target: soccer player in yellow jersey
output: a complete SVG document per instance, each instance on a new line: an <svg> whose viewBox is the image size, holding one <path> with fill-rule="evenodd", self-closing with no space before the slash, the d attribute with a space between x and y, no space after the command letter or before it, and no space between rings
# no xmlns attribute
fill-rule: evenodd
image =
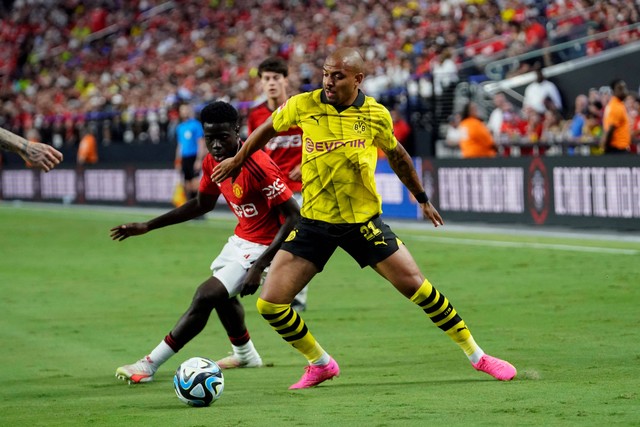
<svg viewBox="0 0 640 427"><path fill-rule="evenodd" d="M309 331L301 317L290 305L294 297L324 266L337 247L341 247L355 259L361 267L370 266L425 312L427 316L463 350L476 370L485 372L500 380L510 380L516 376L516 369L507 362L488 355L477 345L465 323L444 295L434 288L422 273L408 250L381 218L381 199L376 189L374 175L378 147L384 151L394 171L419 202L423 213L436 227L444 224L441 216L428 200L409 155L393 136L391 113L358 89L364 78L364 62L358 51L352 48L340 48L326 58L323 69L323 89L294 96L273 113L271 118L253 132L235 156L220 163L213 171L212 177L217 183L235 176L247 158L277 133L297 124L303 131L302 181L304 202L301 211L301 218L273 260L257 304L258 311L282 337L305 356L309 362L301 379L289 389L310 388L339 375L339 365L320 345ZM253 294L258 287L244 286L241 295Z"/></svg>

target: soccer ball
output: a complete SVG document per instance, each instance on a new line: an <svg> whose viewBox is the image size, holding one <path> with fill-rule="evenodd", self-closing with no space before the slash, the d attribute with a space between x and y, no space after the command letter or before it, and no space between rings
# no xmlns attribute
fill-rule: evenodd
<svg viewBox="0 0 640 427"><path fill-rule="evenodd" d="M224 387L224 378L220 367L213 361L209 359L201 357L193 357L182 363L178 368L174 376L174 386L177 397L184 403L196 407L203 407L208 406L215 401L222 395Z"/></svg>

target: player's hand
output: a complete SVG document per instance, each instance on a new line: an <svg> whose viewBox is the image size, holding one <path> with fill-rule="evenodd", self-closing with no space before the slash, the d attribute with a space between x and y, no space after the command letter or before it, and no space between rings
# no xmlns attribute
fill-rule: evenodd
<svg viewBox="0 0 640 427"><path fill-rule="evenodd" d="M45 172L49 171L59 164L63 159L63 155L53 147L46 144L35 142L30 142L26 148L26 152L23 158L31 167L37 168Z"/></svg>
<svg viewBox="0 0 640 427"><path fill-rule="evenodd" d="M236 176L240 169L240 165L236 165L235 158L229 158L224 160L214 167L213 172L210 178L215 182L220 183L228 178L232 176Z"/></svg>
<svg viewBox="0 0 640 427"><path fill-rule="evenodd" d="M253 265L247 272L242 282L241 292L240 293L241 297L254 294L260 286L262 275L264 269L260 268L255 265Z"/></svg>
<svg viewBox="0 0 640 427"><path fill-rule="evenodd" d="M302 176L301 175L301 169L300 165L296 165L289 173L289 178L294 181L301 181Z"/></svg>
<svg viewBox="0 0 640 427"><path fill-rule="evenodd" d="M439 213L433 205L428 201L426 203L420 204L424 217L429 219L433 223L435 227L437 227L444 224L443 220Z"/></svg>
<svg viewBox="0 0 640 427"><path fill-rule="evenodd" d="M112 240L122 241L129 237L134 236L140 235L144 234L148 232L148 227L146 223L129 223L115 227L110 230Z"/></svg>

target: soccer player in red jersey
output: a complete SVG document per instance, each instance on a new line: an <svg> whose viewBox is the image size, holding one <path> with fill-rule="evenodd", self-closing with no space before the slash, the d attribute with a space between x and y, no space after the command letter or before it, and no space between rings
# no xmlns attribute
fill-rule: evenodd
<svg viewBox="0 0 640 427"><path fill-rule="evenodd" d="M264 95L266 100L250 110L247 119L247 125L249 134L268 119L279 106L285 103L288 98L287 90L288 84L288 65L281 57L269 57L260 63L258 67L258 74ZM267 143L263 149L273 160L283 172L285 176L285 182L294 193L294 197L300 206L302 203L301 189L302 131L299 127L295 126L285 131L280 132ZM291 306L298 311L306 311L308 287L304 287L296 296Z"/></svg>
<svg viewBox="0 0 640 427"><path fill-rule="evenodd" d="M124 224L111 229L111 239L121 241L129 237L144 234L152 230L190 220L203 215L213 209L221 193L239 220L234 232L211 266L212 276L203 282L196 291L190 306L167 336L147 355L135 363L117 368L116 376L131 383L150 382L159 367L204 329L211 312L215 309L231 341L233 354L218 361L221 368L258 367L262 365L262 361L251 340L244 321L244 310L236 295L253 294L260 284L262 276L281 244L291 231L299 215L299 208L279 169L266 153L259 151L254 153L234 179L218 184L211 180L212 169L221 161L236 154L240 146L238 114L234 107L227 103L218 101L207 105L201 112L206 147L208 152L203 161L203 173L196 198L179 207L146 222Z"/></svg>

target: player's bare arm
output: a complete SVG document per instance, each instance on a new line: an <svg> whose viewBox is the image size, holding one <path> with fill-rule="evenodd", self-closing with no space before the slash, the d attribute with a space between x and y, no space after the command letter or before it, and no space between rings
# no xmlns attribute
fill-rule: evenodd
<svg viewBox="0 0 640 427"><path fill-rule="evenodd" d="M385 152L391 167L401 181L416 198L421 206L424 216L430 220L435 226L444 225L442 218L438 212L429 201L427 196L417 174L411 158L404 147L398 143L395 148Z"/></svg>
<svg viewBox="0 0 640 427"><path fill-rule="evenodd" d="M16 153L20 155L25 161L30 163L32 166L47 172L51 170L63 160L63 154L51 146L37 142L31 142L7 130L0 128L0 149Z"/></svg>
<svg viewBox="0 0 640 427"><path fill-rule="evenodd" d="M241 166L249 156L266 145L268 141L277 135L277 131L273 127L271 118L269 118L251 133L236 155L232 158L226 159L216 165L211 176L212 180L219 183L232 176L236 176Z"/></svg>
<svg viewBox="0 0 640 427"><path fill-rule="evenodd" d="M299 218L299 207L293 196L290 199L276 207L279 213L285 220L272 242L264 252L256 260L245 276L242 285L241 296L251 295L255 293L260 284L262 273L270 264L281 245L291 232Z"/></svg>
<svg viewBox="0 0 640 427"><path fill-rule="evenodd" d="M184 222L200 216L212 210L215 206L217 197L199 192L197 197L188 201L181 206L174 209L147 222L141 223L128 223L117 226L111 229L110 233L112 240L122 241L129 237L145 234L150 231L160 228Z"/></svg>

